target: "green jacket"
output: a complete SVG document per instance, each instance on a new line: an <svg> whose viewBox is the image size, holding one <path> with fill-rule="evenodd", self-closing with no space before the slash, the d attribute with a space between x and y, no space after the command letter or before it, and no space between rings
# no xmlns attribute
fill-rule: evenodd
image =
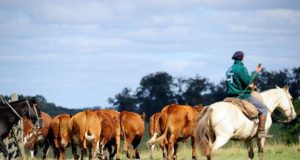
<svg viewBox="0 0 300 160"><path fill-rule="evenodd" d="M249 98L251 94L251 89L250 91L249 87L247 88L248 85L253 82L254 79L258 78L258 72L253 72L250 77L247 69L242 62L243 61L235 60L234 64L227 70L226 75L226 83L227 93L229 97L236 97L242 99L247 99ZM248 88L247 89L247 90L244 89Z"/></svg>

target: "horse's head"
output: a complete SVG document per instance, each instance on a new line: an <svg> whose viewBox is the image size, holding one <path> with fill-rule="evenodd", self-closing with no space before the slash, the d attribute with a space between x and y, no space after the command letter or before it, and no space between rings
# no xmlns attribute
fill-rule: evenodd
<svg viewBox="0 0 300 160"><path fill-rule="evenodd" d="M27 101L29 103L27 103L29 111L28 112L28 116L35 125L37 128L41 128L43 125L43 121L41 117L40 105L39 104L35 98L36 97L33 97Z"/></svg>
<svg viewBox="0 0 300 160"><path fill-rule="evenodd" d="M292 101L292 97L289 92L289 88L287 85L283 88L279 88L281 87L276 86L277 89L281 90L281 94L282 94L279 101L278 105L278 109L288 118L285 122L289 122L296 118L296 113L294 109L294 107Z"/></svg>

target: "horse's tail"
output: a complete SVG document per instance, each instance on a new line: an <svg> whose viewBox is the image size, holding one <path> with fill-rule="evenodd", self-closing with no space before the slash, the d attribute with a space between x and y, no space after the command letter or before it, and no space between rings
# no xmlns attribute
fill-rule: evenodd
<svg viewBox="0 0 300 160"><path fill-rule="evenodd" d="M205 107L199 115L197 119L195 131L196 131L196 140L198 146L199 146L201 153L201 154L206 156L210 154L211 154L211 147L212 139L211 139L213 134L211 131L211 124L210 120L211 116L213 110L211 108L207 107Z"/></svg>

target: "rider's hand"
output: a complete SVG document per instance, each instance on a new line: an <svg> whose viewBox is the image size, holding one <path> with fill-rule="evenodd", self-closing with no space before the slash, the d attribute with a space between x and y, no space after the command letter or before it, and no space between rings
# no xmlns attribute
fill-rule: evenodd
<svg viewBox="0 0 300 160"><path fill-rule="evenodd" d="M262 70L262 65L260 65L256 67L256 72L260 73Z"/></svg>

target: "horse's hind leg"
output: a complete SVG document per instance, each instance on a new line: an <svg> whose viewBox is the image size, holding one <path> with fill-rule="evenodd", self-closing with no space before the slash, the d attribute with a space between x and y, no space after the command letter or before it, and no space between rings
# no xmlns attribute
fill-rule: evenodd
<svg viewBox="0 0 300 160"><path fill-rule="evenodd" d="M214 159L213 158L212 156L215 151L220 148L224 145L229 141L230 137L225 137L217 136L216 139L212 145L211 149L209 153L209 155L207 155L207 159L210 160Z"/></svg>
<svg viewBox="0 0 300 160"><path fill-rule="evenodd" d="M212 145L211 152L212 153L216 151L216 150L220 148L224 145L229 141L230 137L225 137L217 136L216 139Z"/></svg>
<svg viewBox="0 0 300 160"><path fill-rule="evenodd" d="M254 158L254 154L253 149L252 140L250 139L246 140L245 139L245 143L247 147L248 155L248 159L251 160Z"/></svg>

